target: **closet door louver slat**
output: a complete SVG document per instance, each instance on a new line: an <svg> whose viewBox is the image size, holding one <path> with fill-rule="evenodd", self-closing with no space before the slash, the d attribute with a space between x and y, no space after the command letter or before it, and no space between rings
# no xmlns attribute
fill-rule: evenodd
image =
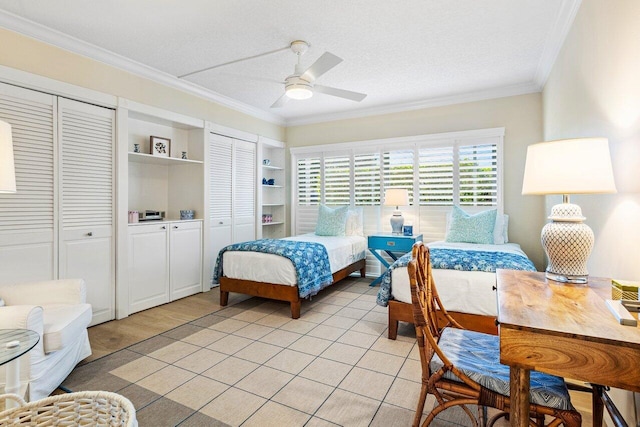
<svg viewBox="0 0 640 427"><path fill-rule="evenodd" d="M66 102L60 110L60 117L62 142L62 223L64 228L95 226L112 226L113 198L113 136L114 116L111 110L95 107L95 113L83 111L93 106L82 105L82 109L76 107L75 103Z"/></svg>
<svg viewBox="0 0 640 427"><path fill-rule="evenodd" d="M0 92L0 119L12 125L17 192L13 194L0 194L0 233L14 233L19 230L28 230L33 233L40 232L53 232L54 226L54 108L53 97L5 85ZM22 99L20 94L31 99Z"/></svg>
<svg viewBox="0 0 640 427"><path fill-rule="evenodd" d="M232 215L232 139L212 134L208 145L211 168L209 176L209 207L210 217L212 221L223 219L230 219Z"/></svg>
<svg viewBox="0 0 640 427"><path fill-rule="evenodd" d="M235 163L234 172L235 178L234 205L234 217L249 217L254 218L256 209L255 200L256 164L256 148L255 144L242 141L235 141Z"/></svg>

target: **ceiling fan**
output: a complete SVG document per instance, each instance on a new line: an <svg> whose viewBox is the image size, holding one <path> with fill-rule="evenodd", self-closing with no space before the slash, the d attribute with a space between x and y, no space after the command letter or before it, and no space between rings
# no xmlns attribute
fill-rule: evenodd
<svg viewBox="0 0 640 427"><path fill-rule="evenodd" d="M300 58L309 49L309 43L298 40L291 43L290 48L297 56L298 60L293 73L284 80L285 92L282 96L271 105L271 108L280 108L290 99L295 99L299 100L311 98L314 92L318 92L359 102L363 100L367 95L360 93L332 87L315 84L315 81L321 76L342 62L342 59L333 54L326 52L308 68L304 72L302 69Z"/></svg>
<svg viewBox="0 0 640 427"><path fill-rule="evenodd" d="M296 40L286 47L217 65L178 76L178 78L184 78L202 72L239 62L272 54L289 49L297 55L298 60L293 73L284 80L284 85L285 93L271 105L271 108L280 108L290 99L295 99L300 100L310 98L316 92L360 102L367 96L366 94L315 84L317 79L343 61L342 59L333 54L326 52L308 68L303 71L300 61L301 56L308 50L309 45L306 41Z"/></svg>

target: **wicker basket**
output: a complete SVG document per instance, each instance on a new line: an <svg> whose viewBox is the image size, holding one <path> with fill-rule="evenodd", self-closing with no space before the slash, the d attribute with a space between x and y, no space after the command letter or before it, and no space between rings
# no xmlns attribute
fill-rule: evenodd
<svg viewBox="0 0 640 427"><path fill-rule="evenodd" d="M134 406L127 398L115 393L103 391L84 391L52 396L27 403L17 395L13 394L0 395L0 404L5 403L9 400L13 400L19 402L21 406L5 410L0 413L0 426L104 426L133 427L137 426Z"/></svg>

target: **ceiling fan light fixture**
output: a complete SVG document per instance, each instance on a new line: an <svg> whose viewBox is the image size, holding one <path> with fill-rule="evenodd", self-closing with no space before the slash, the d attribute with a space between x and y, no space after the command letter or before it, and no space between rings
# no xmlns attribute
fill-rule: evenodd
<svg viewBox="0 0 640 427"><path fill-rule="evenodd" d="M310 85L301 83L291 84L286 86L285 91L286 95L290 98L298 100L302 100L310 98L313 96L313 92L311 89Z"/></svg>

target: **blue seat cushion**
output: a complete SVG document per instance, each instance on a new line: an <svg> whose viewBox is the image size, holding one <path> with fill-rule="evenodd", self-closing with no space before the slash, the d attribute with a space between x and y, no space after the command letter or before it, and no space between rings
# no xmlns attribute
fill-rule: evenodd
<svg viewBox="0 0 640 427"><path fill-rule="evenodd" d="M438 344L441 350L458 369L473 380L488 389L506 396L510 394L510 383L509 367L500 363L499 358L499 337L467 330L463 330L455 328L445 328ZM575 410L570 401L569 393L563 378L534 371L531 371L530 378L530 402L543 406L564 410ZM444 364L437 354L433 355L430 365L432 372L439 370ZM449 371L443 377L455 381L462 381Z"/></svg>

